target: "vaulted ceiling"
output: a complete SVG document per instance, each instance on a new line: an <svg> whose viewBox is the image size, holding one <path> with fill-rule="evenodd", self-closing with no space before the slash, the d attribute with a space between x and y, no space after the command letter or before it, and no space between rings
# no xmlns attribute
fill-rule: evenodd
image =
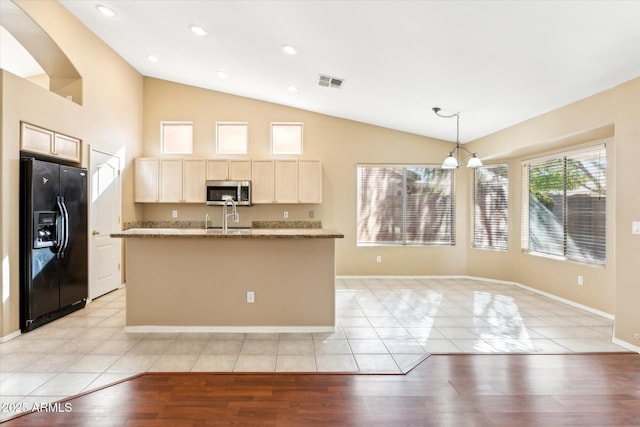
<svg viewBox="0 0 640 427"><path fill-rule="evenodd" d="M444 112L460 112L460 141L473 140L640 76L640 2L636 1L333 1L295 1L249 0L245 1L135 0L60 0L63 5L143 75L259 99L418 134L455 140L455 122L435 117L431 107L441 107ZM320 74L345 80L338 89L317 84ZM105 5L116 14L105 18L95 6ZM189 29L193 24L205 29L207 34L199 37ZM289 55L281 51L284 45L294 46L298 54Z"/></svg>

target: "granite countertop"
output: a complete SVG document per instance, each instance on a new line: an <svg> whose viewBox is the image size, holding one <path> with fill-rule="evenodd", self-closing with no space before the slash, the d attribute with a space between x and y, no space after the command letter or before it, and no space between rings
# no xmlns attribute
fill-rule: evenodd
<svg viewBox="0 0 640 427"><path fill-rule="evenodd" d="M203 228L132 228L121 232L111 234L110 237L121 238L232 238L271 239L297 239L320 238L344 238L343 234L335 230L331 230L312 228L301 229L293 228L229 228L226 233L221 228L214 228L206 230Z"/></svg>

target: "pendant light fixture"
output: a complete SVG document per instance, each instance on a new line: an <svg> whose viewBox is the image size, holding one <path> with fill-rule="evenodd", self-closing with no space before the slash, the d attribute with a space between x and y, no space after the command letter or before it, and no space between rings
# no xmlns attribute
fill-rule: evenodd
<svg viewBox="0 0 640 427"><path fill-rule="evenodd" d="M483 165L480 159L476 155L460 144L459 139L459 113L460 112L448 115L440 114L441 108L437 107L432 107L434 113L440 117L447 118L456 118L456 145L450 152L443 162L442 169L457 169L460 165L460 151L462 150L469 154L463 153L462 161L468 159L466 166L470 168L476 168Z"/></svg>

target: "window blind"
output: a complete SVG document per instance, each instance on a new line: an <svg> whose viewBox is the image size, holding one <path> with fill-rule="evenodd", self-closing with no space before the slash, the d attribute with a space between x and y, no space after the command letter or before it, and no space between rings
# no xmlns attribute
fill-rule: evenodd
<svg viewBox="0 0 640 427"><path fill-rule="evenodd" d="M499 164L495 165L485 166L474 169L473 206L473 238L472 245L476 248L500 250L506 250L508 246L508 168L507 164Z"/></svg>
<svg viewBox="0 0 640 427"><path fill-rule="evenodd" d="M523 206L523 247L534 252L565 257L572 260L590 263L604 263L606 259L606 151L604 144L588 149L564 153L542 159L534 159L524 164L525 180L527 184L524 189Z"/></svg>
<svg viewBox="0 0 640 427"><path fill-rule="evenodd" d="M454 222L453 171L434 167L412 166L398 166L357 165L357 244L455 245Z"/></svg>

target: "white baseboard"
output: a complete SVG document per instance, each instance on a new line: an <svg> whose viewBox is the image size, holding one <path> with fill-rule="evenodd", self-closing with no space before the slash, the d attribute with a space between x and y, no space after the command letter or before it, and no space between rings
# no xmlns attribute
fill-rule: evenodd
<svg viewBox="0 0 640 427"><path fill-rule="evenodd" d="M614 337L612 340L613 343L629 350L640 354L640 346L635 346L627 342Z"/></svg>
<svg viewBox="0 0 640 427"><path fill-rule="evenodd" d="M20 330L19 330L2 337L0 337L0 343L4 343L21 335L22 334Z"/></svg>
<svg viewBox="0 0 640 427"><path fill-rule="evenodd" d="M614 316L611 314L560 297L516 282L472 276L463 275L431 276L397 276L336 276L337 279L465 279L483 281L492 283L516 286L547 297L584 310L608 319L614 320Z"/></svg>
<svg viewBox="0 0 640 427"><path fill-rule="evenodd" d="M335 326L240 326L168 326L146 325L130 326L125 327L125 332L130 333L316 333L335 332Z"/></svg>
<svg viewBox="0 0 640 427"><path fill-rule="evenodd" d="M497 280L477 277L471 276L467 276L467 278L476 280L480 280L489 282L502 284L513 285L527 290L547 297L555 300L589 312L614 321L614 315L593 308L546 292L515 282Z"/></svg>

